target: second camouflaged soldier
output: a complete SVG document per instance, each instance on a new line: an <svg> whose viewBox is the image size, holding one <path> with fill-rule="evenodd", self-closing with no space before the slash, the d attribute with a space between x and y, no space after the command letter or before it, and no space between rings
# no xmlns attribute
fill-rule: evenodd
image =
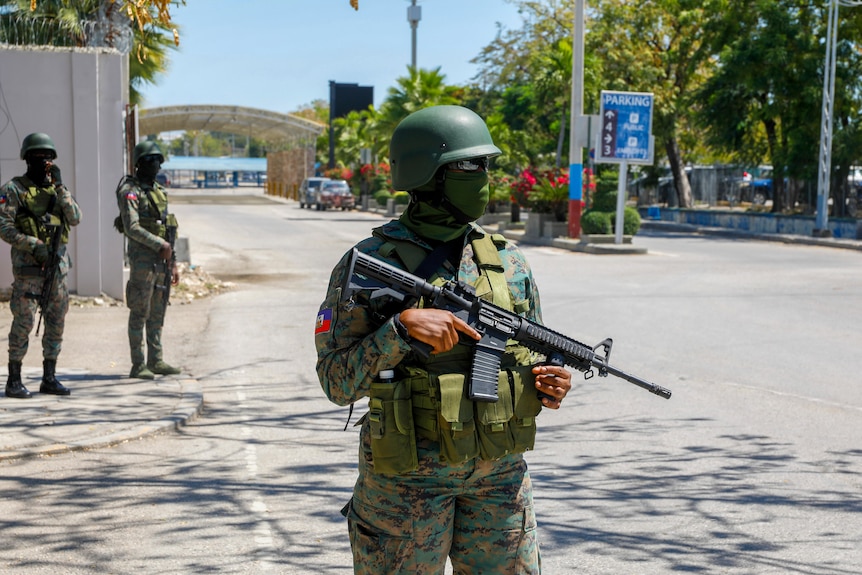
<svg viewBox="0 0 862 575"><path fill-rule="evenodd" d="M30 398L31 394L21 380L22 361L28 350L30 333L33 327L41 293L47 287L47 299L42 310L45 325L42 339L43 361L43 375L39 393L68 396L71 392L55 378L56 362L61 349L69 297L67 286L67 276L71 261L66 251L71 226L79 225L82 213L70 192L63 184L59 167L54 163L57 153L53 140L45 133L31 133L23 139L20 156L27 164L26 174L8 181L0 191L0 237L12 246L11 253L14 280L10 306L13 316L9 337L9 372L5 390L6 397ZM50 271L46 265L53 258L56 262L56 269ZM45 282L51 280L52 285L45 287Z"/></svg>
<svg viewBox="0 0 862 575"><path fill-rule="evenodd" d="M129 377L144 379L154 379L155 374L170 375L179 374L180 370L164 362L161 338L167 303L162 282L167 270L171 273L171 284L177 285L179 277L176 267L172 260L173 247L168 240L169 227L175 232L177 223L173 214L168 213L168 200L166 190L155 181L165 157L154 141L144 141L137 144L133 151L134 176L126 176L117 188L117 199L120 210L121 230L128 238L127 250L130 269L130 278L126 287L126 300L130 311L128 327L132 366ZM144 347L146 341L146 358Z"/></svg>

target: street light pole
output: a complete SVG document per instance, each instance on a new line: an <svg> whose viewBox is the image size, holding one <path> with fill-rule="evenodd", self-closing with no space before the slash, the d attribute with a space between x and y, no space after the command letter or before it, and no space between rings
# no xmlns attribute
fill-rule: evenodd
<svg viewBox="0 0 862 575"><path fill-rule="evenodd" d="M572 47L573 53L570 122L569 179L568 236L574 238L580 237L581 227L580 223L583 204L582 200L583 180L583 149L581 145L581 136L578 124L583 112L584 54L584 27L585 0L575 0Z"/></svg>
<svg viewBox="0 0 862 575"><path fill-rule="evenodd" d="M407 13L407 17L411 27L411 44L412 48L411 55L411 68L415 70L417 65L417 32L418 24L421 19L421 7L416 5L416 0L411 0L412 4L408 8Z"/></svg>
<svg viewBox="0 0 862 575"><path fill-rule="evenodd" d="M838 10L839 0L830 0L827 22L826 52L824 66L824 83L822 105L820 150L818 173L817 204L814 232L814 236L831 236L828 226L828 202L831 174L832 126L834 99L838 22Z"/></svg>

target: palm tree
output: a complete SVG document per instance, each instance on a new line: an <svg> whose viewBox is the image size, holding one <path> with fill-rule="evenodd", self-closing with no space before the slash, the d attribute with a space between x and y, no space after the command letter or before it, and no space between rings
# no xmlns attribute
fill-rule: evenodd
<svg viewBox="0 0 862 575"><path fill-rule="evenodd" d="M388 88L388 96L380 108L373 128L379 140L387 142L398 123L410 114L423 108L435 105L459 104L461 100L458 96L459 88L445 85L445 75L441 74L439 67L433 70L426 70L408 67L409 76L397 78L397 86Z"/></svg>

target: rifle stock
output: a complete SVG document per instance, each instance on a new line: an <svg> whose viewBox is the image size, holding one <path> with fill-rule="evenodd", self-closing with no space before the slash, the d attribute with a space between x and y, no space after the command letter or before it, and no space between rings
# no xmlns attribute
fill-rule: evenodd
<svg viewBox="0 0 862 575"><path fill-rule="evenodd" d="M601 377L611 374L666 399L671 398L671 391L609 365L609 358L613 341L609 338L592 347L540 325L476 296L473 287L460 282L449 282L441 286L435 286L416 276L380 260L362 253L354 248L342 290L342 299L346 299L359 290L372 290L371 298L390 296L401 302L425 298L426 304L432 307L449 310L477 330L482 336L480 341L476 342L470 377L469 396L476 401L494 402L498 400L497 390L498 372L507 341L512 338L532 351L544 355L550 364L567 365L584 373L585 379L592 378L595 368Z"/></svg>

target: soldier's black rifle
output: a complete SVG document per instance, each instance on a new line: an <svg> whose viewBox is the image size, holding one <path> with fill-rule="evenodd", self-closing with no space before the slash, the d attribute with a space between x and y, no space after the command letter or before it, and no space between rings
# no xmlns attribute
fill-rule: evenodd
<svg viewBox="0 0 862 575"><path fill-rule="evenodd" d="M38 336L45 309L49 304L50 297L53 290L62 257L60 252L62 247L61 242L63 227L62 220L57 224L45 224L46 229L50 230L50 239L48 259L43 266L44 280L41 291L38 295L39 317L35 334Z"/></svg>
<svg viewBox="0 0 862 575"><path fill-rule="evenodd" d="M165 261L165 270L163 280L161 285L156 286L157 289L162 291L164 305L170 305L170 294L173 276L173 270L176 264L176 253L175 249L177 226L167 224L168 220L168 215L163 213L163 220L166 226L166 241L171 245L171 255L170 259Z"/></svg>
<svg viewBox="0 0 862 575"><path fill-rule="evenodd" d="M471 369L468 394L473 401L494 402L498 400L497 387L499 369L508 339L515 340L525 347L546 357L548 364L566 365L584 373L585 380L591 378L595 368L600 376L614 375L665 399L671 398L671 391L609 365L612 341L609 337L593 348L529 320L476 296L474 288L462 282L451 281L441 286L436 286L410 273L354 249L342 290L342 299L346 300L359 290L372 290L371 298L387 296L404 303L405 308L422 297L426 306L450 311L481 334L481 340L473 343L475 347ZM431 350L429 345L414 341L414 349L426 356Z"/></svg>

